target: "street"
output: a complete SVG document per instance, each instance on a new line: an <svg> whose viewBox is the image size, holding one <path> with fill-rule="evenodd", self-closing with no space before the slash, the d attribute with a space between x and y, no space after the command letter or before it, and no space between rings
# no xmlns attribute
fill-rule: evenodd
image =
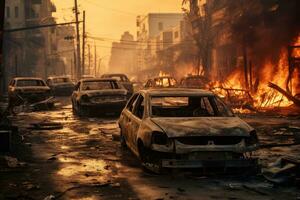
<svg viewBox="0 0 300 200"><path fill-rule="evenodd" d="M115 199L225 199L300 199L300 191L294 186L276 186L264 179L260 174L250 175L245 172L234 175L207 175L202 173L174 170L168 173L159 175L143 170L139 160L128 150L120 148L119 137L119 129L116 123L118 117L80 118L73 115L69 98L59 98L60 105L55 110L27 113L21 113L16 116L12 117L13 124L19 127L19 132L22 137L16 151L18 156L18 166L0 168L0 186L1 190L0 199L48 199L82 199L86 200ZM300 122L299 118L253 116L247 115L242 118L256 128L262 143L279 141L289 142L297 134L289 131L289 127L300 127ZM290 155L299 156L299 144L298 146L266 148L254 153L260 158L262 163L269 163L284 155ZM42 121L63 123L63 128L56 130L39 130L29 129L30 124L42 122Z"/></svg>

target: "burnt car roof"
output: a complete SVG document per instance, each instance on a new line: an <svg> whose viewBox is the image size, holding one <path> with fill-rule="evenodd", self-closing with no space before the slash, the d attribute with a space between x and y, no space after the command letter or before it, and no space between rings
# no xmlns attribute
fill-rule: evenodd
<svg viewBox="0 0 300 200"><path fill-rule="evenodd" d="M45 81L41 78L35 77L15 77L14 80L40 80Z"/></svg>
<svg viewBox="0 0 300 200"><path fill-rule="evenodd" d="M125 74L117 73L113 73L111 74L103 74L102 77L107 76L126 76L127 78L127 75Z"/></svg>
<svg viewBox="0 0 300 200"><path fill-rule="evenodd" d="M176 96L185 95L189 95L196 96L203 95L214 96L214 93L206 90L198 89L193 89L169 88L162 88L160 89L151 89L143 90L139 91L142 92L151 96L157 96L172 95Z"/></svg>
<svg viewBox="0 0 300 200"><path fill-rule="evenodd" d="M116 79L110 78L87 78L79 80L83 82L86 81L118 81Z"/></svg>
<svg viewBox="0 0 300 200"><path fill-rule="evenodd" d="M50 79L63 78L71 78L68 76L50 76L46 79Z"/></svg>

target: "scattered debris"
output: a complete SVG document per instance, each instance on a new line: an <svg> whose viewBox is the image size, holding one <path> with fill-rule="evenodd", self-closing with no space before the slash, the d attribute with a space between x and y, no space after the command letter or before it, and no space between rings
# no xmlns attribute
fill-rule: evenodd
<svg viewBox="0 0 300 200"><path fill-rule="evenodd" d="M54 195L50 195L46 197L42 200L54 200L55 198L55 196Z"/></svg>
<svg viewBox="0 0 300 200"><path fill-rule="evenodd" d="M64 126L60 123L54 122L38 122L40 123L35 123L31 124L31 125L30 129L37 130L56 130L64 128L62 127Z"/></svg>
<svg viewBox="0 0 300 200"><path fill-rule="evenodd" d="M273 163L266 168L262 169L262 173L265 178L270 181L277 184L281 184L293 182L299 180L300 176L300 159L295 157L283 157L279 159L274 163Z"/></svg>
<svg viewBox="0 0 300 200"><path fill-rule="evenodd" d="M15 168L24 166L26 163L24 162L19 162L18 159L10 156L4 156L5 159L7 163L7 166L11 168Z"/></svg>

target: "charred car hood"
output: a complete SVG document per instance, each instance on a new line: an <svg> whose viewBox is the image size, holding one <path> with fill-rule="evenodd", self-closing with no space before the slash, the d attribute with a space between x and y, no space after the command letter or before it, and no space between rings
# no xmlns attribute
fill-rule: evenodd
<svg viewBox="0 0 300 200"><path fill-rule="evenodd" d="M152 122L159 126L170 138L178 137L195 136L239 136L248 137L250 132L254 129L237 117L200 117L198 118L151 118Z"/></svg>
<svg viewBox="0 0 300 200"><path fill-rule="evenodd" d="M81 96L84 95L86 95L90 97L99 96L108 96L113 95L111 96L120 95L126 95L127 93L128 92L124 89L112 89L110 90L97 90L83 91L81 92Z"/></svg>

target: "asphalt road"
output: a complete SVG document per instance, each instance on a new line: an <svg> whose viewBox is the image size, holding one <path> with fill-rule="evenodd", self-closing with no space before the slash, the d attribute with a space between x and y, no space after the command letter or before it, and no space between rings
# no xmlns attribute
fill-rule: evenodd
<svg viewBox="0 0 300 200"><path fill-rule="evenodd" d="M192 173L175 170L164 175L156 175L143 170L138 160L127 150L121 149L118 139L119 131L116 122L117 118L79 118L73 115L69 99L60 99L62 104L55 110L42 112L28 113L21 113L13 117L14 124L19 126L22 137L19 145L16 149L16 156L21 163L16 167L2 167L6 164L1 158L0 183L0 199L47 199L51 199L51 195L57 199L105 200L116 199L151 199L155 200L162 199L226 199L230 200L239 199L300 199L300 191L294 186L278 186L266 181L261 175L249 175L245 172L235 175L196 175ZM256 127L262 140L267 143L271 141L289 141L287 126L300 126L299 119L279 118L274 118L258 116L246 116L244 119ZM292 146L260 150L254 154L261 158L263 163L271 162L283 155L299 155L300 146ZM56 130L29 130L30 123L36 123L43 121L63 123L63 128Z"/></svg>

